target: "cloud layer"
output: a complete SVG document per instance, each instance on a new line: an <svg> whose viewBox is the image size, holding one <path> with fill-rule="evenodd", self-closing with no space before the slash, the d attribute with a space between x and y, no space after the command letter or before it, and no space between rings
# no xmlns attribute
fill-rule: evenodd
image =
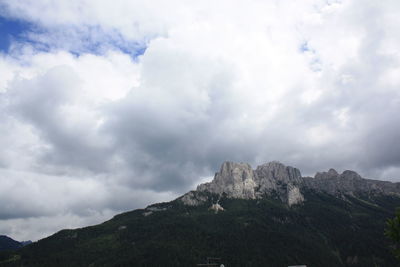
<svg viewBox="0 0 400 267"><path fill-rule="evenodd" d="M100 222L119 212L145 206L153 202L173 199L214 173L222 162L228 160L248 162L256 165L272 160L278 160L301 169L305 176L329 168L358 170L365 177L400 181L400 74L399 2L387 1L385 5L370 1L321 1L316 0L267 2L263 1L190 1L183 4L178 1L154 1L144 4L140 1L114 1L112 6L106 1L3 1L0 6L5 18L24 21L30 25L0 57L0 135L0 201L0 231L17 239L37 239L65 227L75 227ZM49 226L45 230L42 223L49 221Z"/></svg>

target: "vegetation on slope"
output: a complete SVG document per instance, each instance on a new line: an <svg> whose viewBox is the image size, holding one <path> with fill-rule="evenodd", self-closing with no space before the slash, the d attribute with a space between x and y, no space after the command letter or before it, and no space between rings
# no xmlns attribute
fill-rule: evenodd
<svg viewBox="0 0 400 267"><path fill-rule="evenodd" d="M392 196L344 196L337 198L327 194L309 191L304 193L306 200L302 205L289 207L278 200L273 199L251 200L221 198L219 202L225 210L216 214L210 210L211 200L203 205L195 207L185 206L178 200L172 202L153 205L153 211L141 209L119 215L100 225L73 230L64 230L13 253L0 254L0 266L194 266L205 261L206 257L220 257L225 266L284 266L300 264L311 266L400 266L389 250L389 245L383 233L387 218L392 217L396 206L400 206L400 199Z"/></svg>

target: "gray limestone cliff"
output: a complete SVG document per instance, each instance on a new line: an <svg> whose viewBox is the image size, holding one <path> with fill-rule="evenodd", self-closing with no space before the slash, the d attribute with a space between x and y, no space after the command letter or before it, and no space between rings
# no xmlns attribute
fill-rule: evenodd
<svg viewBox="0 0 400 267"><path fill-rule="evenodd" d="M202 184L198 186L196 191L192 191L186 194L182 197L182 201L188 205L197 205L199 198L195 192L208 192L221 195L224 194L229 198L233 198L254 199L261 198L266 195L270 195L277 192L281 200L291 205L301 203L304 199L300 191L300 186L302 183L302 178L299 170L290 166L286 166L278 162L274 161L257 167L254 171L248 163L223 162L219 172L216 173L212 182Z"/></svg>
<svg viewBox="0 0 400 267"><path fill-rule="evenodd" d="M276 161L274 161L258 166L254 171L250 165L246 163L224 162L212 181L199 185L195 191L191 191L180 198L184 204L194 206L204 203L208 199L204 193L210 193L219 195L223 195L229 198L256 199L272 196L278 196L279 199L290 206L302 203L305 199L303 194L304 190L312 190L327 193L333 195L344 195L342 194L354 195L359 193L378 194L393 194L400 195L400 183L394 183L386 181L372 180L363 178L356 172L347 170L340 174L335 170L331 169L327 172L319 172L313 177L302 177L300 171L296 168L288 166Z"/></svg>
<svg viewBox="0 0 400 267"><path fill-rule="evenodd" d="M340 174L334 169L331 169L327 172L318 172L314 178L308 177L303 177L304 187L318 191L321 191L332 195L345 194L353 195L358 193L381 194L391 195L390 194L400 195L400 183L393 183L388 181L384 181L368 179L363 178L357 173L353 171L347 170Z"/></svg>
<svg viewBox="0 0 400 267"><path fill-rule="evenodd" d="M197 191L206 191L218 194L226 193L229 197L236 198L255 199L255 190L257 185L256 183L255 174L250 165L246 163L225 162L223 163L219 172L215 174L213 181L209 183L202 184L197 187Z"/></svg>

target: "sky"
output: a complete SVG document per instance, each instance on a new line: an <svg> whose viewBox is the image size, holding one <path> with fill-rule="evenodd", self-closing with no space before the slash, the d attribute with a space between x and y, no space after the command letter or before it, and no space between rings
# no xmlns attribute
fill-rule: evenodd
<svg viewBox="0 0 400 267"><path fill-rule="evenodd" d="M17 240L38 240L65 228L74 228L100 223L119 213L163 201L169 201L196 187L199 183L210 180L224 161L249 162L253 167L274 160L299 168L304 176L331 168L356 170L364 177L400 182L400 15L400 1L312 0L247 1L225 0L184 1L88 0L0 0L0 232Z"/></svg>

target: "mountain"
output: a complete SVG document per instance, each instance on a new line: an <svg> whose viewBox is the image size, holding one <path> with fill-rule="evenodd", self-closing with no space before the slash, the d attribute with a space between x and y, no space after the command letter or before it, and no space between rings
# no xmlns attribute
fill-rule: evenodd
<svg viewBox="0 0 400 267"><path fill-rule="evenodd" d="M386 219L393 217L395 208L400 205L400 192L398 183L364 179L354 171L345 171L340 174L334 170L318 173L313 177L303 177L298 169L275 162L264 164L253 170L249 164L243 163L225 162L210 183L201 184L197 188L170 202L151 205L144 209L139 209L118 215L110 220L99 225L73 230L64 230L16 251L0 253L0 266L195 266L200 263L205 263L207 257L221 258L220 262L227 266L285 266L294 265L321 266L400 266L390 251L390 244L383 234Z"/></svg>
<svg viewBox="0 0 400 267"><path fill-rule="evenodd" d="M300 171L296 168L284 165L275 161L258 166L254 171L248 163L242 163L226 162L222 164L220 171L216 173L212 182L199 185L196 190L189 193L184 196L183 201L189 205L197 205L196 196L200 192L209 192L221 195L224 194L229 198L256 199L277 196L284 202L290 206L301 203L305 200L302 191L311 190L321 193L325 193L336 196L343 196L348 195L355 196L356 194L387 195L400 196L400 183L395 183L384 181L365 179L355 172L347 170L340 174L335 170L331 169L327 172L318 172L314 178L308 177L302 177Z"/></svg>
<svg viewBox="0 0 400 267"><path fill-rule="evenodd" d="M22 247L26 246L32 243L32 241L21 241L23 242L16 241L9 237L4 235L0 235L0 251L9 250L15 250Z"/></svg>
<svg viewBox="0 0 400 267"><path fill-rule="evenodd" d="M16 241L9 237L4 235L0 235L0 251L7 250L14 250L19 248L23 246L22 245L20 242Z"/></svg>
<svg viewBox="0 0 400 267"><path fill-rule="evenodd" d="M33 243L31 242L33 241L29 240L27 241L22 241L20 242L22 246L26 246Z"/></svg>

